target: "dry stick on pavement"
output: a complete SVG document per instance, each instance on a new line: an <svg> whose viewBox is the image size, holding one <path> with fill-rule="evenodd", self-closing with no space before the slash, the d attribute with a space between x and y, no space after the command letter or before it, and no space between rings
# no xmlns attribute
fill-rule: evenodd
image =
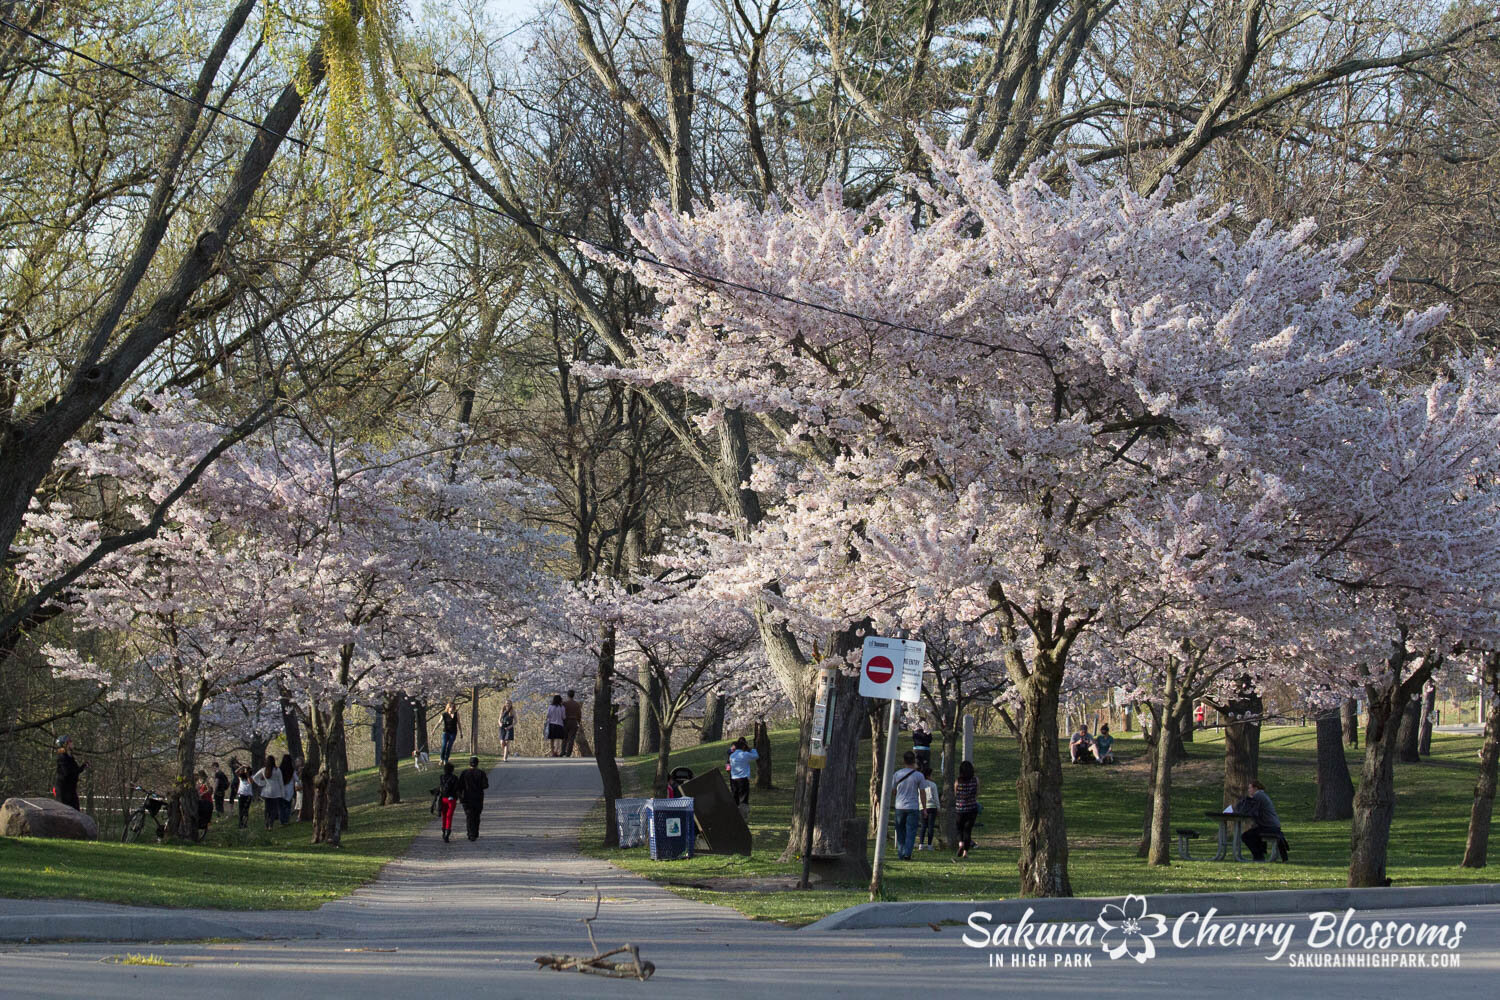
<svg viewBox="0 0 1500 1000"><path fill-rule="evenodd" d="M629 943L608 952L601 953L592 933L591 923L598 917L603 898L596 884L596 904L594 914L587 918L580 918L580 922L584 923L594 955L587 957L578 957L563 955L538 956L534 961L541 967L550 968L561 971L572 969L580 972L619 978L633 977L643 981L651 977L655 969L654 963L640 959L638 947ZM631 961L606 961L608 957L627 952L631 957Z"/></svg>

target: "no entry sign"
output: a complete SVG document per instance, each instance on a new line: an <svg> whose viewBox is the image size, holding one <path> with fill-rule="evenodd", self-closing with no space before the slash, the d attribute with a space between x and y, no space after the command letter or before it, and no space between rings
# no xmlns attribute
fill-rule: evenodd
<svg viewBox="0 0 1500 1000"><path fill-rule="evenodd" d="M925 644L919 641L870 636L864 640L859 692L862 696L912 702L920 700L921 678L925 655Z"/></svg>

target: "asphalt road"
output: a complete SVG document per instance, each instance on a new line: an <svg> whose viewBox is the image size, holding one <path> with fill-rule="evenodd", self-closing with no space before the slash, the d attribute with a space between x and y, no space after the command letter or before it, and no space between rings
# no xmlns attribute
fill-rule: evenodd
<svg viewBox="0 0 1500 1000"><path fill-rule="evenodd" d="M1268 923L1290 922L1291 942L1277 960L1273 940L1226 947L1192 942L1196 925L1185 928L1188 947L1172 947L1167 931L1155 956L1144 962L1106 956L1097 935L1088 947L973 948L963 942L979 935L967 927L811 933L746 920L733 911L681 899L633 875L576 854L574 831L599 792L592 761L522 760L496 768L480 841L443 844L433 827L373 884L312 914L271 914L258 918L265 930L295 935L284 940L186 944L86 944L16 945L0 947L0 997L262 997L359 998L442 996L515 998L628 997L741 998L975 996L1014 992L1033 997L1105 998L1185 996L1290 1000L1303 997L1411 1000L1414 990L1436 988L1444 995L1495 997L1500 989L1500 907L1357 914L1354 921L1464 926L1459 948L1310 948L1308 918L1262 917ZM593 913L596 887L604 899L593 930L602 948L632 942L658 969L645 984L535 968L536 955L590 951L581 918ZM112 957L150 952L178 965L155 967L115 964ZM1346 961L1352 956L1398 966L1308 968L1294 961Z"/></svg>

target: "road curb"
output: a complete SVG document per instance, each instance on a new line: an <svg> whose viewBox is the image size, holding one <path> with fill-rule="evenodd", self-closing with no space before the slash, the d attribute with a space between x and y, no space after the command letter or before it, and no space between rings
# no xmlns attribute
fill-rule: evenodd
<svg viewBox="0 0 1500 1000"><path fill-rule="evenodd" d="M275 926L239 923L232 921L170 913L148 913L97 913L0 916L0 942L38 943L52 941L156 942L213 939L259 939L293 937L322 937L327 928L281 924Z"/></svg>
<svg viewBox="0 0 1500 1000"><path fill-rule="evenodd" d="M1500 904L1500 883L1401 887L1307 889L1237 892L1161 894L1148 896L1151 911L1169 917L1214 908L1220 916L1247 916L1325 911L1396 909ZM802 932L825 932L948 923L965 924L974 911L990 913L990 923L1014 923L1030 910L1029 921L1091 922L1098 917L1103 905L1119 903L1121 896L1019 899L988 901L931 901L863 903L837 912L803 928Z"/></svg>

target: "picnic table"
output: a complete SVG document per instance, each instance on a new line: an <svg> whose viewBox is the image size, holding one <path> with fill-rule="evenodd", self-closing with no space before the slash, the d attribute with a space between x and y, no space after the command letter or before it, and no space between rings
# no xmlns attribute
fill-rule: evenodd
<svg viewBox="0 0 1500 1000"><path fill-rule="evenodd" d="M1218 825L1218 851L1209 861L1224 861L1232 849L1232 860L1238 862L1250 862L1254 859L1245 856L1242 851L1242 832L1245 827L1254 825L1256 817L1250 814L1228 811L1205 811L1204 815L1217 821ZM1179 854L1185 860L1198 860L1191 857L1188 845L1188 838L1197 836L1195 831L1179 830Z"/></svg>

